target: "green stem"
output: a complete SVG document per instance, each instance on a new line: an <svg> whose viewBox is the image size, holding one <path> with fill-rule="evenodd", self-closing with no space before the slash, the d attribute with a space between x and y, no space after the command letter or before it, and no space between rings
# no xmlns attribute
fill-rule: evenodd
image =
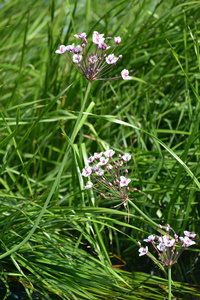
<svg viewBox="0 0 200 300"><path fill-rule="evenodd" d="M80 123L83 113L85 106L88 96L89 93L91 88L91 83L89 80L88 84L85 94L84 99L82 104L81 109L80 111L75 125L71 136L71 143L73 143L78 132L80 128L80 126L79 128Z"/></svg>
<svg viewBox="0 0 200 300"><path fill-rule="evenodd" d="M136 209L134 210L137 210L142 217L148 221L153 225L153 228L154 226L157 231L158 227L158 224L156 223L144 213L129 199L127 199L130 205Z"/></svg>
<svg viewBox="0 0 200 300"><path fill-rule="evenodd" d="M171 300L171 266L168 266L168 300Z"/></svg>

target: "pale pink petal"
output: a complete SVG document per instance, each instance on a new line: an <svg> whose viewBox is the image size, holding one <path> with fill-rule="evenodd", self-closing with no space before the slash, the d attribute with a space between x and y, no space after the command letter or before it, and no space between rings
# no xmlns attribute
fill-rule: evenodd
<svg viewBox="0 0 200 300"><path fill-rule="evenodd" d="M80 62L82 58L82 56L77 54L74 54L73 57L73 62L76 63L80 63Z"/></svg>
<svg viewBox="0 0 200 300"><path fill-rule="evenodd" d="M116 63L119 58L114 55L115 54L110 54L110 56L109 54L107 58L106 56L106 60L107 64L112 64Z"/></svg>
<svg viewBox="0 0 200 300"><path fill-rule="evenodd" d="M126 154L122 157L123 159L123 160L128 162L131 158L131 155L128 153L124 153Z"/></svg>
<svg viewBox="0 0 200 300"><path fill-rule="evenodd" d="M104 36L104 34L100 34L96 31L94 31L93 33L92 40L93 38L93 43L97 44L98 45L103 43L105 39L103 36Z"/></svg>
<svg viewBox="0 0 200 300"><path fill-rule="evenodd" d="M75 37L80 39L85 38L86 38L86 33L84 32L82 33L76 34L74 35Z"/></svg>
<svg viewBox="0 0 200 300"><path fill-rule="evenodd" d="M142 256L147 254L148 250L148 246L147 245L144 249L143 247L139 248L138 252L139 250L139 256Z"/></svg>
<svg viewBox="0 0 200 300"><path fill-rule="evenodd" d="M105 150L104 154L107 158L111 158L115 153L115 151L111 149L110 149L106 151Z"/></svg>
<svg viewBox="0 0 200 300"><path fill-rule="evenodd" d="M120 176L120 187L128 186L128 185L131 181L132 180L123 176Z"/></svg>
<svg viewBox="0 0 200 300"><path fill-rule="evenodd" d="M128 80L132 79L130 75L129 77L129 71L125 69L121 72L121 75L124 80Z"/></svg>
<svg viewBox="0 0 200 300"><path fill-rule="evenodd" d="M59 50L56 50L55 53L60 54L61 54L65 53L67 49L66 50L66 46L62 45L59 47Z"/></svg>
<svg viewBox="0 0 200 300"><path fill-rule="evenodd" d="M150 242L154 241L155 237L154 235L150 235L149 234L148 239L144 239L145 242Z"/></svg>
<svg viewBox="0 0 200 300"><path fill-rule="evenodd" d="M121 43L121 37L114 37L114 42L117 44Z"/></svg>
<svg viewBox="0 0 200 300"><path fill-rule="evenodd" d="M89 180L84 188L85 189L91 189L93 187L93 183L90 181Z"/></svg>

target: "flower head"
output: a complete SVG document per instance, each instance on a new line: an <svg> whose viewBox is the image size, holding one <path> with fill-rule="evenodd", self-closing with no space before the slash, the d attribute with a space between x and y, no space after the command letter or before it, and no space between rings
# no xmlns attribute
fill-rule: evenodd
<svg viewBox="0 0 200 300"><path fill-rule="evenodd" d="M107 58L106 56L106 60L107 64L112 64L116 63L119 58L114 55L115 54L110 54L110 56L109 54Z"/></svg>
<svg viewBox="0 0 200 300"><path fill-rule="evenodd" d="M124 80L128 80L132 79L130 75L129 77L129 71L125 69L121 72L121 76Z"/></svg>
<svg viewBox="0 0 200 300"><path fill-rule="evenodd" d="M197 235L195 233L191 234L190 232L186 231L184 231L185 237L180 237L178 240L178 235L174 233L174 238L171 238L169 234L170 226L171 225L167 225L165 231L166 229L166 235L162 235L162 227L163 226L159 225L159 229L161 233L161 236L156 236L152 235L148 236L148 239L144 239L145 242L151 242L153 247L154 247L157 252L162 265L165 266L172 266L177 260L186 247L188 247L195 244L195 242L188 237L188 235L192 238L193 238ZM182 247L179 252L175 252L176 245L178 244L179 240L180 239L182 243ZM144 255L142 254L146 254L144 248L141 247L141 243L139 241L138 244L140 247L139 252L143 253L138 256ZM156 244L155 238L157 239L157 243Z"/></svg>
<svg viewBox="0 0 200 300"><path fill-rule="evenodd" d="M103 38L104 34L100 34L96 31L94 31L93 34L92 38L93 42L94 43L98 45L104 42L105 38L104 37Z"/></svg>
<svg viewBox="0 0 200 300"><path fill-rule="evenodd" d="M85 177L87 177L91 175L92 173L92 168L89 166L85 166L85 167L82 171L82 175Z"/></svg>
<svg viewBox="0 0 200 300"><path fill-rule="evenodd" d="M93 183L90 181L89 180L84 188L85 189L91 189L93 187Z"/></svg>
<svg viewBox="0 0 200 300"><path fill-rule="evenodd" d="M196 234L194 233L192 233L188 231L184 231L184 235L188 237L195 238L196 236Z"/></svg>
<svg viewBox="0 0 200 300"><path fill-rule="evenodd" d="M122 157L124 161L128 162L131 158L131 155L128 153L124 153L126 154Z"/></svg>
<svg viewBox="0 0 200 300"><path fill-rule="evenodd" d="M185 248L195 244L195 242L191 240L188 236L184 236L186 237L179 237L179 239L180 239L182 243L182 247Z"/></svg>
<svg viewBox="0 0 200 300"><path fill-rule="evenodd" d="M63 45L62 44L59 48L59 50L54 51L58 54L62 54L66 52L67 51L67 47Z"/></svg>
<svg viewBox="0 0 200 300"><path fill-rule="evenodd" d="M144 239L145 242L150 242L154 241L155 237L154 235L150 235L149 234L148 239Z"/></svg>
<svg viewBox="0 0 200 300"><path fill-rule="evenodd" d="M120 187L128 186L128 185L131 181L132 180L123 176L120 176Z"/></svg>
<svg viewBox="0 0 200 300"><path fill-rule="evenodd" d="M138 251L139 251L139 256L142 256L147 254L148 250L148 246L144 247L146 248L140 247Z"/></svg>
<svg viewBox="0 0 200 300"><path fill-rule="evenodd" d="M84 31L83 33L75 34L74 36L77 38L81 39L84 38L82 39L86 38L86 34Z"/></svg>
<svg viewBox="0 0 200 300"><path fill-rule="evenodd" d="M114 37L114 41L116 44L120 44L121 42L121 37Z"/></svg>
<svg viewBox="0 0 200 300"><path fill-rule="evenodd" d="M74 54L73 57L73 62L76 63L80 63L80 62L82 58L82 56L77 54Z"/></svg>
<svg viewBox="0 0 200 300"><path fill-rule="evenodd" d="M99 165L106 165L109 159L104 157L101 157L100 160Z"/></svg>
<svg viewBox="0 0 200 300"><path fill-rule="evenodd" d="M85 189L90 189L90 188L99 194L102 199L115 200L121 201L125 208L127 205L127 201L128 197L127 192L129 189L128 185L131 181L131 179L127 177L127 161L126 162L126 169L123 171L123 160L121 159L122 155L119 155L117 160L113 157L116 151L109 149L104 152L96 152L87 160L87 164L90 164L90 166L86 165L82 172L82 176L86 177L90 176L91 180L86 184Z"/></svg>
<svg viewBox="0 0 200 300"><path fill-rule="evenodd" d="M125 79L129 79L130 76L127 75L128 70L123 70L121 75L113 78L103 78L103 76L110 72L115 67L118 60L122 58L121 54L117 57L113 53L116 48L121 42L121 37L114 37L115 46L111 53L107 55L106 51L111 47L105 43L105 39L104 34L100 34L98 31L94 31L92 36L92 40L94 44L94 49L90 54L87 47L86 33L82 32L74 35L77 39L81 40L81 45L74 46L75 44L64 46L66 45L61 45L55 52L59 54L64 54L66 58L70 61L79 73L81 73L86 79L90 81L99 80L114 80L122 78ZM73 54L72 58L66 54L66 50L67 51ZM78 67L75 65L78 64Z"/></svg>
<svg viewBox="0 0 200 300"><path fill-rule="evenodd" d="M94 160L95 159L94 156L90 156L88 160L88 163L92 163Z"/></svg>
<svg viewBox="0 0 200 300"><path fill-rule="evenodd" d="M103 154L103 152L97 153L96 151L94 154L94 158L97 159L101 158Z"/></svg>
<svg viewBox="0 0 200 300"><path fill-rule="evenodd" d="M115 151L111 149L110 149L106 151L105 150L104 154L107 158L111 158L115 153Z"/></svg>

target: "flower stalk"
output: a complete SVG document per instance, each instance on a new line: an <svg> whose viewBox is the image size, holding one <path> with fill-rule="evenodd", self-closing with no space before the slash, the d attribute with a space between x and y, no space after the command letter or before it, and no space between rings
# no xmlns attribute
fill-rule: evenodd
<svg viewBox="0 0 200 300"><path fill-rule="evenodd" d="M168 266L168 300L171 300L171 266Z"/></svg>

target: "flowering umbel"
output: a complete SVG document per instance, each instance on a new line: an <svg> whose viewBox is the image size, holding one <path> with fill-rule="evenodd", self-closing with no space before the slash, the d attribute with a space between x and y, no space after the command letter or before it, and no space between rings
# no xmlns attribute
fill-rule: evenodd
<svg viewBox="0 0 200 300"><path fill-rule="evenodd" d="M64 54L65 56L76 69L80 73L87 79L90 81L103 80L114 80L122 78L122 79L127 80L132 79L129 75L129 71L125 69L121 72L121 76L116 77L112 78L101 78L105 75L111 71L116 65L118 60L122 58L122 55L115 56L114 52L116 48L121 42L121 37L114 37L115 46L111 52L107 55L107 50L110 48L105 42L104 34L100 34L96 31L93 32L92 40L95 46L94 52L88 53L88 45L87 47L88 42L86 38L86 32L73 35L81 41L81 46L79 45L75 46L75 44L70 45L66 46L65 45L61 45L58 50L54 51L58 54ZM72 56L72 60L67 54L65 53L70 52Z"/></svg>
<svg viewBox="0 0 200 300"><path fill-rule="evenodd" d="M169 233L170 226L169 223L166 227L166 235L162 235L162 227L163 226L159 225L159 228L161 232L161 236L151 235L146 239L144 239L145 242L150 243L151 243L157 252L160 260L160 262L163 266L167 266L171 267L174 264L185 249L185 248L195 244L196 243L192 240L195 238L196 234L188 231L184 231L184 237L180 237L179 238L177 234L174 234L174 238L170 238ZM144 247L146 248L141 247L141 243L139 241L138 244L140 246L139 251L139 256L146 255L150 257L150 258L154 257L149 253L148 246ZM182 245L180 250L176 252L176 247L178 244L180 239Z"/></svg>
<svg viewBox="0 0 200 300"><path fill-rule="evenodd" d="M82 171L82 176L86 177L90 177L91 180L86 183L85 189L92 189L97 192L100 196L102 198L110 200L121 200L125 207L127 205L127 201L128 197L127 192L129 189L128 184L132 181L128 176L127 162L131 159L131 154L127 153L123 156L119 155L117 160L113 160L113 155L115 154L115 150L110 149L104 152L96 153L88 159L87 164ZM125 163L125 169L123 172L123 166Z"/></svg>

